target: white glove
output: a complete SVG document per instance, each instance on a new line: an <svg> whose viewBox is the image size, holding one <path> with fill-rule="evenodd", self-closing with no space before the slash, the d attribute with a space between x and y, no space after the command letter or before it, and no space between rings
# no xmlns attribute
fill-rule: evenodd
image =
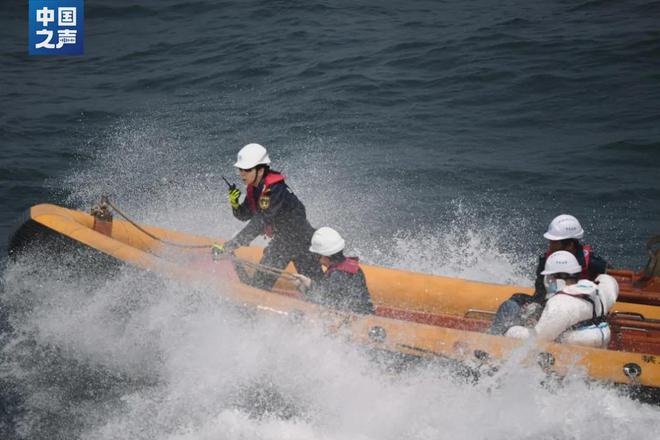
<svg viewBox="0 0 660 440"><path fill-rule="evenodd" d="M301 274L292 274L296 281L295 281L298 285L298 287L302 290L308 290L311 286L312 280L309 278Z"/></svg>
<svg viewBox="0 0 660 440"><path fill-rule="evenodd" d="M505 336L509 337L522 339L526 339L532 336L532 332L527 328L520 326L512 326L514 327L509 328L505 335Z"/></svg>

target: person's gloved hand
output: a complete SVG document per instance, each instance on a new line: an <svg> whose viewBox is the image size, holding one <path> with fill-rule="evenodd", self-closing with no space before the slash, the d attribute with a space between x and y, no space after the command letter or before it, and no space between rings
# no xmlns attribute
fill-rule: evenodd
<svg viewBox="0 0 660 440"><path fill-rule="evenodd" d="M225 244L215 243L213 244L211 250L213 259L218 259L224 254L232 252L240 246L230 240L223 243Z"/></svg>
<svg viewBox="0 0 660 440"><path fill-rule="evenodd" d="M295 278L295 282L298 286L298 288L301 292L305 293L308 290L310 289L312 281L311 279L301 274L293 274L291 275Z"/></svg>
<svg viewBox="0 0 660 440"><path fill-rule="evenodd" d="M538 321L543 311L543 307L540 303L532 302L527 304L521 308L520 318L523 323L525 327L534 327Z"/></svg>
<svg viewBox="0 0 660 440"><path fill-rule="evenodd" d="M232 187L234 188L230 187L228 194L228 199L231 206L234 210L239 208L240 205L239 200L241 193L239 189L234 186Z"/></svg>
<svg viewBox="0 0 660 440"><path fill-rule="evenodd" d="M222 254L224 254L225 250L225 248L223 244L218 243L214 243L211 248L211 253L213 260L217 260L221 258Z"/></svg>

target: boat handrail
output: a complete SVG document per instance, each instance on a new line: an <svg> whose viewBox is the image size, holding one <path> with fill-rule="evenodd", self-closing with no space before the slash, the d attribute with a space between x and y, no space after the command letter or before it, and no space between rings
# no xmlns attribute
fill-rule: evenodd
<svg viewBox="0 0 660 440"><path fill-rule="evenodd" d="M613 312L611 313L610 314L610 318L621 318L625 319L625 318L643 321L647 321L647 320L643 314L635 312Z"/></svg>
<svg viewBox="0 0 660 440"><path fill-rule="evenodd" d="M476 309L470 308L465 312L464 317L467 318L471 315L484 315L493 316L497 313L496 312L488 310Z"/></svg>
<svg viewBox="0 0 660 440"><path fill-rule="evenodd" d="M651 332L647 329L642 328L638 327L626 326L623 326L619 327L619 330L626 330L637 331L649 334Z"/></svg>

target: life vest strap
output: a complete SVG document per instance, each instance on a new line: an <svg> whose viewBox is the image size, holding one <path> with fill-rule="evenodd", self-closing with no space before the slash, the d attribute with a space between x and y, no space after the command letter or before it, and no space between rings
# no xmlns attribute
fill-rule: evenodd
<svg viewBox="0 0 660 440"><path fill-rule="evenodd" d="M589 245L583 245L582 247L584 259L584 266L583 264L581 275L583 279L591 279L589 276L589 272L590 260L592 251L592 247Z"/></svg>
<svg viewBox="0 0 660 440"><path fill-rule="evenodd" d="M606 322L606 318L604 313L605 309L603 302L598 293L596 295L600 303L601 309L601 314L597 315L595 303L591 295L585 294L572 294L561 291L556 293L558 295L560 294L582 299L590 303L592 307L592 318L585 320L579 322L570 327L568 330L575 330L592 324L598 326L601 322Z"/></svg>

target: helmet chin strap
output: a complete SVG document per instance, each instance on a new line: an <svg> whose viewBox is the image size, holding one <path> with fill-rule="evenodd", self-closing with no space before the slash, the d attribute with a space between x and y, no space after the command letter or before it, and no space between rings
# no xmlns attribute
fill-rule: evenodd
<svg viewBox="0 0 660 440"><path fill-rule="evenodd" d="M263 181L265 173L265 168L259 168L257 171L255 178L256 181L255 186L257 186Z"/></svg>
<svg viewBox="0 0 660 440"><path fill-rule="evenodd" d="M264 169L265 168L261 168L259 169L255 169L255 176L253 180L250 184L250 185L255 186L255 187L259 185L263 179ZM260 174L261 172L261 176Z"/></svg>

